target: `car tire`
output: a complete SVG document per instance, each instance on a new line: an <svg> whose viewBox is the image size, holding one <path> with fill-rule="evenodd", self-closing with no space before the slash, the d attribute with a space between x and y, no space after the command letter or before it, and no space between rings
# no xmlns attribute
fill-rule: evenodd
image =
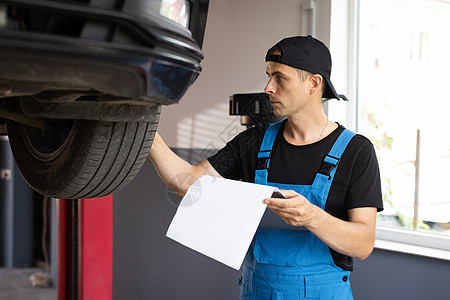
<svg viewBox="0 0 450 300"><path fill-rule="evenodd" d="M127 185L136 175L144 163L153 141L159 120L160 106L155 106L156 118L150 122L114 122L83 120L53 120L52 130L43 130L34 128L12 121L7 121L7 127L11 148L19 169L23 177L34 190L41 194L55 198L66 199L93 198L108 195ZM55 134L55 127L59 132Z"/></svg>

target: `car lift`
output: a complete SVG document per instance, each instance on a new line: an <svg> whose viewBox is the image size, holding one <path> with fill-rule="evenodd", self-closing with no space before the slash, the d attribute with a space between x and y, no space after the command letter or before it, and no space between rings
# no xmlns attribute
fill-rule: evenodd
<svg viewBox="0 0 450 300"><path fill-rule="evenodd" d="M58 235L57 286L57 300L112 300L112 277L113 203L113 196L109 195L101 198L72 200L58 199L57 204Z"/></svg>

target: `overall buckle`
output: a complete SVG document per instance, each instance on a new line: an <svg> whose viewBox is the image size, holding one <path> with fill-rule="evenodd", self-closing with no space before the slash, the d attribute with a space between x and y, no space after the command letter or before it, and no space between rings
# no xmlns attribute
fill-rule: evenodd
<svg viewBox="0 0 450 300"><path fill-rule="evenodd" d="M257 162L257 166L256 168L257 170L261 170L268 169L268 166L271 155L271 151L269 150L267 151L260 151L258 154Z"/></svg>
<svg viewBox="0 0 450 300"><path fill-rule="evenodd" d="M337 167L340 161L340 159L339 158L328 155L327 156L323 162L323 164L321 169L319 173L324 175L329 177L327 178L330 179L331 179L331 173L334 168ZM328 156L330 158L328 162L327 160ZM330 161L334 161L335 162L330 162Z"/></svg>
<svg viewBox="0 0 450 300"><path fill-rule="evenodd" d="M268 168L268 163L270 158L268 157L260 157L262 158L258 158L257 163L257 170L269 169Z"/></svg>

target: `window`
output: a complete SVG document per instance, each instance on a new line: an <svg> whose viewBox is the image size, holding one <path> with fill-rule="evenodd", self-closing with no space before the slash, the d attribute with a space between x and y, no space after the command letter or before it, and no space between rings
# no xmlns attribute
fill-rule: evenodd
<svg viewBox="0 0 450 300"><path fill-rule="evenodd" d="M360 0L359 31L358 94L358 130L372 141L377 151L381 172L385 210L379 214L378 226L401 228L450 236L450 122L448 116L450 112L450 98L448 73L450 69L450 36L448 32L450 25L450 1L442 0Z"/></svg>

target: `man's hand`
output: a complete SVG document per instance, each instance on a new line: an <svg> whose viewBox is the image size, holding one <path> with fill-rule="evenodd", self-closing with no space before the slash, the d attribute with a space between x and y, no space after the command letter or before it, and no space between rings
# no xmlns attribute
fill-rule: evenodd
<svg viewBox="0 0 450 300"><path fill-rule="evenodd" d="M303 196L294 191L290 190L281 190L281 192L285 198L269 198L264 201L268 206L267 207L273 211L283 219L287 223L291 225L298 226L308 226L314 219L318 217L317 210L318 207L312 204Z"/></svg>

